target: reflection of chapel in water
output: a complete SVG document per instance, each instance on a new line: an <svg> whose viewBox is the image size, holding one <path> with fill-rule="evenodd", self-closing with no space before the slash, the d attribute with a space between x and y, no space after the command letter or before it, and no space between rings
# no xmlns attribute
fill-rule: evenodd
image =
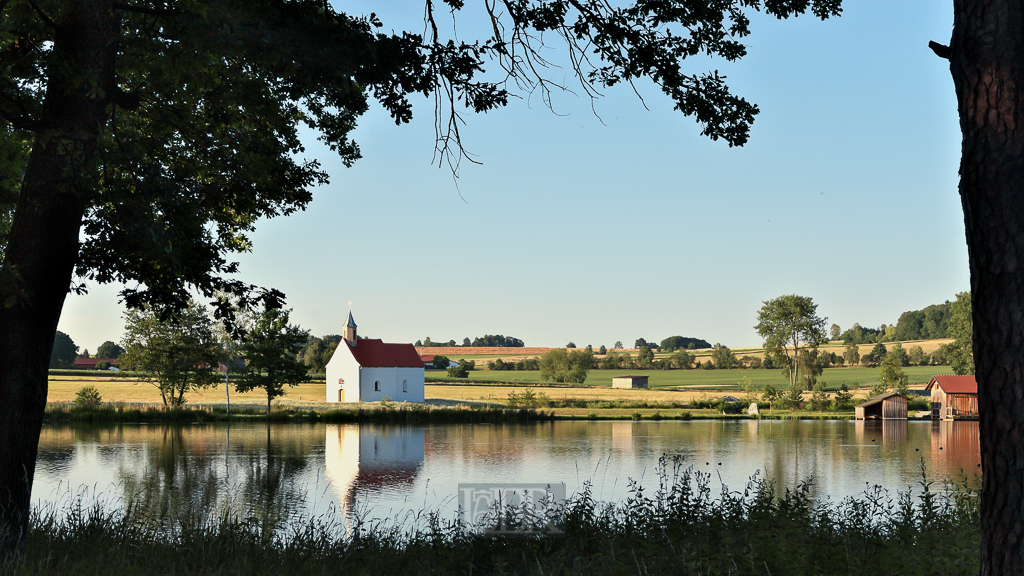
<svg viewBox="0 0 1024 576"><path fill-rule="evenodd" d="M412 485L423 466L425 454L425 429L421 427L387 426L368 424L326 425L325 460L325 473L332 485L332 489L345 509L350 509L358 496L370 492L376 494L406 488Z"/></svg>

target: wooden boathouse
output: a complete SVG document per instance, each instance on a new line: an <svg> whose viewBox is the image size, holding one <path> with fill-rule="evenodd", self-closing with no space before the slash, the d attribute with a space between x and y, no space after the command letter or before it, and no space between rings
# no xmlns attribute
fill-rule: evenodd
<svg viewBox="0 0 1024 576"><path fill-rule="evenodd" d="M937 375L932 377L926 388L931 394L932 418L938 420L977 420L979 416L977 383L974 375Z"/></svg>
<svg viewBox="0 0 1024 576"><path fill-rule="evenodd" d="M908 412L908 398L896 392L891 392L872 397L865 402L855 407L855 418L858 420L877 419L886 420L906 420Z"/></svg>

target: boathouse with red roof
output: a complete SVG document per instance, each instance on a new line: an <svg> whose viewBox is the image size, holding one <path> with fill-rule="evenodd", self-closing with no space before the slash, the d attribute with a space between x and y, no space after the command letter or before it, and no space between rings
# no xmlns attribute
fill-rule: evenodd
<svg viewBox="0 0 1024 576"><path fill-rule="evenodd" d="M394 401L415 402L425 402L424 364L412 344L385 343L379 339L362 339L357 337L357 327L350 311L344 337L326 367L326 402L374 402L388 398Z"/></svg>
<svg viewBox="0 0 1024 576"><path fill-rule="evenodd" d="M971 375L937 375L932 377L926 388L931 394L932 418L940 420L977 420L979 416L978 407L978 391L975 376Z"/></svg>

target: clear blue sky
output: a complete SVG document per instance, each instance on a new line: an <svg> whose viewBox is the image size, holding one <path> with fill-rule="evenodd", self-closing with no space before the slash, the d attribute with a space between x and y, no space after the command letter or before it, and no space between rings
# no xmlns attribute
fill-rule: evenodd
<svg viewBox="0 0 1024 576"><path fill-rule="evenodd" d="M260 223L253 253L240 256L244 280L284 290L295 321L317 335L342 332L350 301L361 334L397 342L470 338L488 333L516 336L535 346L594 345L684 335L737 347L761 344L752 326L762 301L790 292L814 298L820 314L843 327L894 323L901 312L944 301L969 288L967 253L957 183L960 136L948 65L926 49L929 39L948 43L952 21L951 5L922 0L847 0L842 18L823 22L807 16L787 21L754 17L747 58L735 65L719 60L694 62L693 71L717 69L728 75L732 88L761 107L748 144L741 149L710 141L652 85L638 85L647 107L626 87L610 88L596 104L573 94L556 94L554 114L535 97L515 100L504 110L467 118L463 140L483 165L463 164L457 186L449 170L433 163L432 102L418 100L413 124L398 127L377 107L363 117L355 135L365 157L348 170L310 135L305 156L319 158L331 175L331 184L315 190L313 202L304 213ZM89 296L69 295L59 328L92 352L103 340L120 340L123 324L115 286L93 286ZM422 30L422 0L334 3L352 14L376 11L388 28ZM467 8L459 34L471 35L480 15Z"/></svg>

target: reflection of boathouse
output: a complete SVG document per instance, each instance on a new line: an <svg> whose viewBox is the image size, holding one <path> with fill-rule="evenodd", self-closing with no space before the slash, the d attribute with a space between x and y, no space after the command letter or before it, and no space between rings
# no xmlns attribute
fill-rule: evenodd
<svg viewBox="0 0 1024 576"><path fill-rule="evenodd" d="M861 404L855 407L855 416L857 420L873 419L892 420L907 420L907 414L908 398L895 392L891 392L873 397Z"/></svg>
<svg viewBox="0 0 1024 576"><path fill-rule="evenodd" d="M423 428L372 425L368 424L351 424L347 425L326 425L325 472L341 502L347 507L351 505L360 492L378 492L412 486L423 465L425 454L425 433Z"/></svg>
<svg viewBox="0 0 1024 576"><path fill-rule="evenodd" d="M931 391L932 418L942 420L978 420L978 396L977 383L974 376L934 375L925 389Z"/></svg>

